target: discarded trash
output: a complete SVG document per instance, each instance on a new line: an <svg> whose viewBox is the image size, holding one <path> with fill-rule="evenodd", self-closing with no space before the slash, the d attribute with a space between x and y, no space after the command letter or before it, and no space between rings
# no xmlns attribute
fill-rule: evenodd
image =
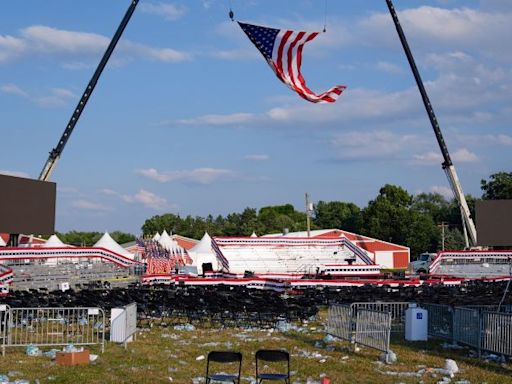
<svg viewBox="0 0 512 384"><path fill-rule="evenodd" d="M49 351L43 352L42 355L51 359L55 359L56 357L56 353L61 351L57 349L52 349Z"/></svg>
<svg viewBox="0 0 512 384"><path fill-rule="evenodd" d="M327 334L323 339L324 343L330 343L335 341L335 338L329 334Z"/></svg>
<svg viewBox="0 0 512 384"><path fill-rule="evenodd" d="M29 344L26 348L26 355L31 356L40 356L42 353L42 351L36 346L32 344Z"/></svg>
<svg viewBox="0 0 512 384"><path fill-rule="evenodd" d="M196 357L196 361L200 361L205 359L205 356L203 355L199 355L201 356Z"/></svg>
<svg viewBox="0 0 512 384"><path fill-rule="evenodd" d="M96 361L98 357L98 355L92 354L90 354L89 357L89 361L92 362Z"/></svg>
<svg viewBox="0 0 512 384"><path fill-rule="evenodd" d="M185 324L175 325L174 328L176 330L190 331L194 331L195 330L195 326L187 323L188 324Z"/></svg>
<svg viewBox="0 0 512 384"><path fill-rule="evenodd" d="M391 364L396 362L397 358L396 354L392 351L391 350L382 354L381 353L380 360L383 362L387 364Z"/></svg>
<svg viewBox="0 0 512 384"><path fill-rule="evenodd" d="M9 383L9 377L5 375L1 374L3 375L0 375L0 384L5 384Z"/></svg>
<svg viewBox="0 0 512 384"><path fill-rule="evenodd" d="M454 360L450 359L446 359L445 362L444 368L447 372L451 374L455 374L459 372L459 369L456 362Z"/></svg>

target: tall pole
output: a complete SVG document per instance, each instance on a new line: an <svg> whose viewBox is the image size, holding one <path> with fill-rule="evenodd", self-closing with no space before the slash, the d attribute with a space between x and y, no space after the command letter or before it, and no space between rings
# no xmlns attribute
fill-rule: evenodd
<svg viewBox="0 0 512 384"><path fill-rule="evenodd" d="M305 196L306 213L307 223L307 236L309 239L310 235L310 227L311 221L310 217L311 213L311 205L309 201L309 195L306 191Z"/></svg>
<svg viewBox="0 0 512 384"><path fill-rule="evenodd" d="M464 230L468 232L472 245L477 245L476 229L466 200L457 174L455 168L451 159L438 122L417 67L395 10L392 0L386 0L387 5L408 61L420 93L427 113L433 129L444 160L442 164L442 167L446 174L455 197L461 209Z"/></svg>
<svg viewBox="0 0 512 384"><path fill-rule="evenodd" d="M95 71L74 111L60 139L55 148L52 149L46 162L39 176L39 180L44 181L48 181L55 167L57 162L60 157L67 142L74 129L76 124L80 117L106 65L130 19L139 1L140 0L132 0L124 16Z"/></svg>

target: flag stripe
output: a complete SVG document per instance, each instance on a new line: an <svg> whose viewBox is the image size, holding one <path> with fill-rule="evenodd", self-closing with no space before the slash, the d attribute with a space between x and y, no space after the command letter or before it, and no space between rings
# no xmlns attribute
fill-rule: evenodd
<svg viewBox="0 0 512 384"><path fill-rule="evenodd" d="M333 87L322 93L316 94L307 86L304 78L301 72L302 56L304 45L314 39L320 33L316 32L309 33L305 32L296 32L289 30L281 30L248 24L239 22L239 25L249 38L262 54L279 79L303 98L313 103L334 102L346 87L340 85Z"/></svg>

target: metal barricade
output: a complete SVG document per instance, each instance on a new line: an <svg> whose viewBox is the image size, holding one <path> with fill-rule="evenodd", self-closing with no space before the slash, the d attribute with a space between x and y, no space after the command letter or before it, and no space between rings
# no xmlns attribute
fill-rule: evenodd
<svg viewBox="0 0 512 384"><path fill-rule="evenodd" d="M5 336L6 334L5 329L6 331L6 321L8 312L10 308L10 306L6 304L0 304L0 335L1 343L3 346Z"/></svg>
<svg viewBox="0 0 512 384"><path fill-rule="evenodd" d="M55 346L71 344L76 346L91 345L101 345L101 351L104 352L105 338L105 312L99 308L91 308L75 307L73 308L10 308L7 312L3 332L2 355L5 355L6 347L17 347L26 346L30 344L38 346Z"/></svg>
<svg viewBox="0 0 512 384"><path fill-rule="evenodd" d="M481 317L482 317L481 326L481 349L498 354L512 356L512 314L507 313L489 312L482 312Z"/></svg>
<svg viewBox="0 0 512 384"><path fill-rule="evenodd" d="M476 309L459 307L455 307L453 314L453 338L455 342L464 344L476 348L480 351L480 312Z"/></svg>
<svg viewBox="0 0 512 384"><path fill-rule="evenodd" d="M359 309L357 314L355 338L354 339L355 343L367 346L388 353L389 349L391 326L391 322L392 318L391 313L365 309Z"/></svg>
<svg viewBox="0 0 512 384"><path fill-rule="evenodd" d="M350 305L333 305L329 307L328 312L327 333L331 335L348 341L352 341L353 331L353 327L352 310Z"/></svg>
<svg viewBox="0 0 512 384"><path fill-rule="evenodd" d="M351 304L352 312L354 317L356 317L359 310L364 309L390 313L391 315L391 332L396 333L405 334L405 312L408 307L410 303L408 302L357 302Z"/></svg>
<svg viewBox="0 0 512 384"><path fill-rule="evenodd" d="M428 337L434 337L441 338L447 340L453 341L453 309L450 305L434 304L421 304L421 307L428 311Z"/></svg>

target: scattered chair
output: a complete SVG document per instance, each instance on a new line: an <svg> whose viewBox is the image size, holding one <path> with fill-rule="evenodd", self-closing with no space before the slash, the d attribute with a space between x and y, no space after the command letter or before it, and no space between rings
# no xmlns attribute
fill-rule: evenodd
<svg viewBox="0 0 512 384"><path fill-rule="evenodd" d="M206 384L208 384L211 382L231 382L234 384L240 384L241 371L242 355L240 352L226 351L211 351L208 355L207 361L206 376ZM238 362L238 373L210 373L210 362L223 363L221 364L227 363L226 364Z"/></svg>
<svg viewBox="0 0 512 384"><path fill-rule="evenodd" d="M262 383L264 381L283 381L287 384L290 384L290 357L288 352L284 350L258 350L255 357L256 359L256 380L258 384ZM259 361L270 362L286 362L286 366L282 367L282 364L276 364L277 366L269 367L275 369L279 367L284 368L286 368L286 372L274 372L276 371L268 372L261 372L259 366Z"/></svg>

